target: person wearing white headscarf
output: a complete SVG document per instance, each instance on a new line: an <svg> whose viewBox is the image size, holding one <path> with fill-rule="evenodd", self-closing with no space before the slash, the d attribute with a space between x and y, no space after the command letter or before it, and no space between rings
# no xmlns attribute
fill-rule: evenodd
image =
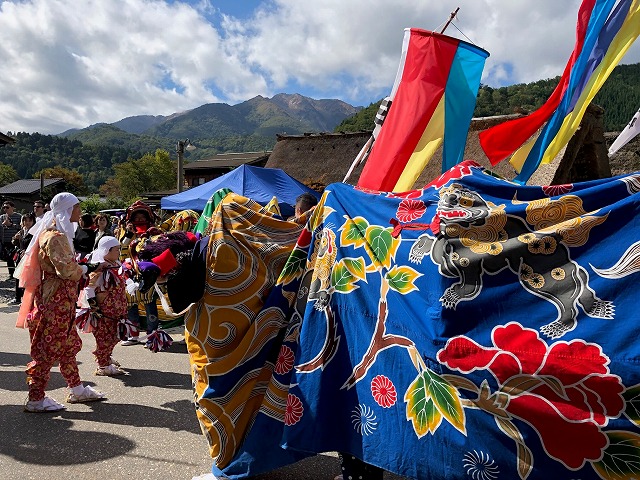
<svg viewBox="0 0 640 480"><path fill-rule="evenodd" d="M119 363L112 358L113 350L119 341L118 330L118 325L121 319L127 319L127 298L125 289L126 285L124 274L120 269L120 243L114 236L104 236L99 240L97 248L89 255L90 262L105 263L103 271L90 273L88 286L80 293L81 305L87 312L87 318L91 319L90 328L95 338L96 348L93 352L98 366L94 375L103 376L115 376L125 373L120 367Z"/></svg>
<svg viewBox="0 0 640 480"><path fill-rule="evenodd" d="M76 262L73 248L74 224L80 218L81 210L78 199L73 195L67 192L56 195L51 202L51 210L29 230L33 238L26 250L25 257L16 272L21 286L25 288L25 294L17 322L26 321L31 337L31 360L26 369L29 392L28 400L24 408L26 412L49 412L65 409L64 405L45 395L45 389L48 383L51 369L55 363L59 362L60 371L70 390L67 400L71 404L105 399L105 395L81 383L76 358L83 345L73 324L78 293L78 283L82 276L92 269L101 269L103 265L81 266Z"/></svg>

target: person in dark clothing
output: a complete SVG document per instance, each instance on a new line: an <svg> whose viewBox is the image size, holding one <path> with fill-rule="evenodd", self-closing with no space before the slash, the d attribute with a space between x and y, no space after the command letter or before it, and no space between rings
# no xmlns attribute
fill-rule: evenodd
<svg viewBox="0 0 640 480"><path fill-rule="evenodd" d="M20 260L31 240L33 236L29 231L36 221L36 215L32 212L22 215L20 223L22 228L13 237L12 242L16 249L16 253L14 255L14 262L17 264ZM8 304L20 303L25 289L19 287L19 281L16 277L15 299L9 300Z"/></svg>
<svg viewBox="0 0 640 480"><path fill-rule="evenodd" d="M94 247L96 233L93 227L94 225L93 216L90 214L83 214L80 219L79 226L75 232L74 243L75 252L81 255L81 259L93 251Z"/></svg>
<svg viewBox="0 0 640 480"><path fill-rule="evenodd" d="M2 207L2 215L0 215L0 224L2 247L2 260L6 261L9 273L9 277L13 279L13 274L15 270L15 263L13 259L13 254L15 249L12 240L14 236L20 229L21 215L15 211L15 204L10 201L4 201Z"/></svg>

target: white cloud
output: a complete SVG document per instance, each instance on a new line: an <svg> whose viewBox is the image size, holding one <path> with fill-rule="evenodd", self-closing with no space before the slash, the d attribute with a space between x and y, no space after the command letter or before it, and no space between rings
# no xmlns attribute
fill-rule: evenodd
<svg viewBox="0 0 640 480"><path fill-rule="evenodd" d="M166 115L212 102L238 103L259 94L269 96L282 91L305 93L324 98L339 98L354 104L370 104L388 93L397 69L404 27L440 28L455 5L461 7L455 24L475 43L489 51L483 82L493 85L515 82L527 82L560 75L573 47L578 1L540 0L536 3L502 0L460 0L447 6L444 2L417 2L410 0L318 0L309 3L296 0L270 0L240 20L226 13L216 0L193 0L189 3L154 0L38 0L4 1L0 6L0 131L35 131L53 133L98 122L113 122L130 115ZM623 63L640 62L640 48L635 46ZM446 33L465 38L452 26Z"/></svg>

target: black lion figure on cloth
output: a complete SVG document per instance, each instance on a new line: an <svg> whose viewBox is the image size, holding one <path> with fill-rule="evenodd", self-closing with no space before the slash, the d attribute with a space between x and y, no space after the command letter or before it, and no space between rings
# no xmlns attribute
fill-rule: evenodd
<svg viewBox="0 0 640 480"><path fill-rule="evenodd" d="M430 255L433 262L438 266L440 275L459 280L446 289L440 300L445 308L455 309L459 302L472 300L479 295L483 287L483 277L485 273L493 275L507 268L518 276L520 283L525 290L554 304L559 317L539 330L550 338L558 338L577 327L578 304L588 316L604 319L613 319L615 307L611 302L600 300L588 284L588 274L585 269L570 258L569 246L578 246L586 243L590 229L604 221L607 217L585 216L579 197L567 195L557 200L544 199L529 203L527 207L527 221L535 225L533 231L522 218L505 213L504 205L498 206L488 203L476 192L455 183L441 190L436 215L436 237L424 233L417 239L410 252L409 260L419 264L425 255ZM554 201L554 208L565 213L560 221L551 225L544 221L542 212Z"/></svg>

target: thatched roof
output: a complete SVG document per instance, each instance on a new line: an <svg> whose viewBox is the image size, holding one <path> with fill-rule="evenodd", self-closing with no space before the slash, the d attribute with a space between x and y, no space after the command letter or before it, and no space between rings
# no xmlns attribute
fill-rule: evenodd
<svg viewBox="0 0 640 480"><path fill-rule="evenodd" d="M41 186L41 182L40 179L22 179L0 187L0 195L31 195L39 191ZM44 180L44 187L46 188L62 184L66 181L62 178L48 178Z"/></svg>
<svg viewBox="0 0 640 480"><path fill-rule="evenodd" d="M278 135L276 144L266 165L269 168L280 168L303 183L319 182L325 184L341 182L355 158L370 137L372 132L358 132L356 133L341 133L294 135ZM464 159L474 160L510 180L515 176L515 172L508 162L504 162L492 168L479 143L478 136L479 131L520 115L505 116L474 119L471 124L465 150ZM442 148L439 148L415 184L416 187L425 185L441 174ZM355 184L362 172L363 164L354 171L346 183ZM546 177L552 177L553 173L546 172L553 167L551 165L540 168Z"/></svg>
<svg viewBox="0 0 640 480"><path fill-rule="evenodd" d="M265 151L259 152L224 153L208 158L190 162L184 165L184 169L185 173L198 170L206 170L222 168L232 169L245 164L250 165L264 165L269 156L270 152Z"/></svg>
<svg viewBox="0 0 640 480"><path fill-rule="evenodd" d="M315 182L327 184L342 181L351 164L363 146L370 137L371 132L350 133L311 134L299 135L278 135L276 144L266 166L270 168L280 168L301 182L309 184ZM550 164L541 165L528 182L531 185L551 185L566 152L566 161L572 162L577 159L588 158L606 162L606 152L601 127L603 110L596 106L590 106L585 115L581 128L572 139L566 148L562 149ZM472 119L468 135L463 159L474 160L499 175L510 180L517 175L507 159L495 166L491 165L480 145L478 136L479 132L510 119L522 116L518 114L512 115ZM613 174L626 173L640 169L640 149L636 148L635 158L623 153L633 148L633 142L611 159L611 169ZM426 184L441 174L442 148L439 148L414 185L417 188ZM356 184L362 169L362 164L350 177L347 183ZM598 179L591 170L595 167L581 163L580 168L590 170L582 174ZM575 177L572 181L583 180ZM625 160L616 161L618 157Z"/></svg>
<svg viewBox="0 0 640 480"><path fill-rule="evenodd" d="M351 164L363 146L371 136L371 132L358 132L356 133L330 133L295 135L277 135L277 141L265 167L270 168L279 168L299 181L306 184L315 183L328 184L342 181ZM361 167L351 178L350 183L355 183L361 171Z"/></svg>
<svg viewBox="0 0 640 480"><path fill-rule="evenodd" d="M0 146L5 146L3 145L15 143L15 139L0 132Z"/></svg>
<svg viewBox="0 0 640 480"><path fill-rule="evenodd" d="M614 176L633 172L640 171L640 135L634 138L610 158L610 163L612 174ZM611 132L605 134L605 138L607 149L615 140L620 132Z"/></svg>

